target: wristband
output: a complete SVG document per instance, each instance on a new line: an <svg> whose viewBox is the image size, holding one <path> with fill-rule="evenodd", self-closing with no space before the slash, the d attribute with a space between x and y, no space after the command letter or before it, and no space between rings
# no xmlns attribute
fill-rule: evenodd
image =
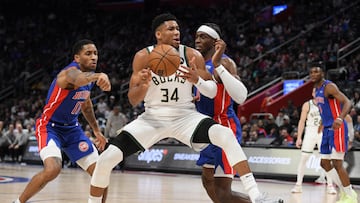
<svg viewBox="0 0 360 203"><path fill-rule="evenodd" d="M342 123L343 121L343 119L339 117L336 118L336 119L341 121Z"/></svg>

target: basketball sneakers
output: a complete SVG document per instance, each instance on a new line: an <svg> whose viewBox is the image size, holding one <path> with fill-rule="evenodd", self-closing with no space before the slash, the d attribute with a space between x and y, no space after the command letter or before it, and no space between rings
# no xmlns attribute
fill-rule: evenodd
<svg viewBox="0 0 360 203"><path fill-rule="evenodd" d="M300 185L296 185L292 188L291 193L302 193L302 186Z"/></svg>
<svg viewBox="0 0 360 203"><path fill-rule="evenodd" d="M358 203L357 198L357 194L353 189L352 191L352 195L346 195L345 192L340 192L340 199L335 203Z"/></svg>
<svg viewBox="0 0 360 203"><path fill-rule="evenodd" d="M255 203L284 203L284 201L282 199L278 198L269 197L267 193L261 193L261 195L255 199Z"/></svg>

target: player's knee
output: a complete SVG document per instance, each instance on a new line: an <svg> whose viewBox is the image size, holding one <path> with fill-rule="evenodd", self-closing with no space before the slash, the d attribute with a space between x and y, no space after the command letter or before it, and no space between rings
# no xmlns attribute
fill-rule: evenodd
<svg viewBox="0 0 360 203"><path fill-rule="evenodd" d="M202 177L202 183L204 187L204 188L209 189L207 188L213 187L214 183L214 180L213 175L211 175L203 173L201 179Z"/></svg>
<svg viewBox="0 0 360 203"><path fill-rule="evenodd" d="M330 160L325 159L321 159L320 164L321 167L326 171L327 171L331 170L332 166L330 162Z"/></svg>
<svg viewBox="0 0 360 203"><path fill-rule="evenodd" d="M215 125L214 125L209 128L209 138L212 144L216 145L224 149L228 143L233 141L233 139L236 140L231 129L226 127L224 127L219 124Z"/></svg>
<svg viewBox="0 0 360 203"><path fill-rule="evenodd" d="M123 154L121 150L117 147L113 145L109 145L109 147L100 155L98 160L96 164L100 166L99 167L112 170L115 166L123 160Z"/></svg>
<svg viewBox="0 0 360 203"><path fill-rule="evenodd" d="M44 164L43 176L44 180L49 181L53 180L54 179L60 174L61 168L62 168L61 163L57 163L60 162L56 160L52 160L47 162Z"/></svg>
<svg viewBox="0 0 360 203"><path fill-rule="evenodd" d="M333 161L333 165L336 170L342 169L343 167L343 161L341 160L333 160L332 163Z"/></svg>
<svg viewBox="0 0 360 203"><path fill-rule="evenodd" d="M230 202L231 198L232 194L231 196L231 189L229 188L219 187L221 186L215 186L215 191L216 195L220 201L221 202Z"/></svg>

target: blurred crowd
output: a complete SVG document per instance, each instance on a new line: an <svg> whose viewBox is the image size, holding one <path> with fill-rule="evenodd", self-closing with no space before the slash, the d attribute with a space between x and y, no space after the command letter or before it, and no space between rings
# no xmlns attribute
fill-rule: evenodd
<svg viewBox="0 0 360 203"><path fill-rule="evenodd" d="M146 45L151 45L154 41L150 27L152 17L161 12L168 11L178 16L181 29L182 43L193 47L195 29L204 22L213 22L221 25L223 38L227 43L227 54L233 57L238 67L239 76L247 87L252 92L287 72L296 72L298 77L305 77L308 73L307 64L315 59L325 61L328 69L336 70L339 74L329 75L343 87L346 94L352 99L354 106L352 113L355 129L355 140L360 141L360 99L358 86L360 53L355 53L338 61L337 51L358 38L360 18L355 14L359 9L360 1L340 0L321 0L317 1L305 0L292 1L294 0L280 1L288 6L287 11L273 16L272 6L281 3L277 1L253 0L224 0L216 6L209 1L208 5L169 5L159 3L158 7L130 9L105 9L97 5L97 1L76 0L63 2L58 0L38 1L33 0L23 1L5 0L0 2L0 91L0 119L3 124L0 132L13 147L15 138L7 135L14 134L16 138L20 136L20 126L33 128L35 120L40 116L45 100L48 86L57 72L72 60L71 51L72 44L79 39L87 38L96 42L99 52L98 70L108 74L112 83L112 92L103 94L97 87L92 93L92 97L99 123L107 136L111 137L115 129L135 118L144 110L142 105L132 107L127 100L127 86L131 70L131 63L134 53ZM290 106L280 110L277 116L247 120L242 117L244 144L254 142L260 137L276 137L278 145L295 143L296 128L299 117L299 107ZM19 160L18 152L8 152L14 161ZM22 9L12 9L20 3ZM88 128L84 122L84 129Z"/></svg>

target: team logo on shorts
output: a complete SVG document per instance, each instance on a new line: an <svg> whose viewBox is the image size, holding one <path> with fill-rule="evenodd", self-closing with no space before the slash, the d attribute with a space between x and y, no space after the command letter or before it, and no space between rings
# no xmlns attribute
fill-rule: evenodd
<svg viewBox="0 0 360 203"><path fill-rule="evenodd" d="M29 180L28 178L16 177L4 176L0 176L0 184L12 183L21 182L28 182Z"/></svg>
<svg viewBox="0 0 360 203"><path fill-rule="evenodd" d="M79 145L79 150L83 152L86 152L89 148L89 146L87 142L83 141L84 142L80 142Z"/></svg>

